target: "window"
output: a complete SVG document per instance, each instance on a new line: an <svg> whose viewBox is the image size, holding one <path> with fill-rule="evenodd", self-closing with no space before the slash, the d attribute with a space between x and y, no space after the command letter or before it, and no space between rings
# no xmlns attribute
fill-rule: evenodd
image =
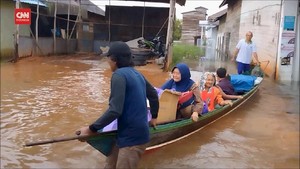
<svg viewBox="0 0 300 169"><path fill-rule="evenodd" d="M89 32L89 25L85 24L83 26L83 31L85 32Z"/></svg>

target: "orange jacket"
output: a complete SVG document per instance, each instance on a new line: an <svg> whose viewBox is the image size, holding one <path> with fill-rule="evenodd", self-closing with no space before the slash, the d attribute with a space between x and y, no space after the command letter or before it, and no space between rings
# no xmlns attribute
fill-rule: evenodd
<svg viewBox="0 0 300 169"><path fill-rule="evenodd" d="M205 90L201 91L201 97L203 101L205 101L208 106L208 110L211 111L213 111L215 107L216 104L220 104L223 100L224 101L222 97L221 93L218 87L212 86L209 90Z"/></svg>

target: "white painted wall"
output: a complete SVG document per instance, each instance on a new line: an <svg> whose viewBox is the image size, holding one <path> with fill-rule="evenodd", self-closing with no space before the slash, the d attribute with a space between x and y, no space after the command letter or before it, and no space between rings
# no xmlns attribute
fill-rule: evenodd
<svg viewBox="0 0 300 169"><path fill-rule="evenodd" d="M299 81L299 46L298 44L298 47L296 43L294 47L295 51L294 57L292 57L290 61L290 65L281 65L281 60L283 56L281 47L283 42L282 35L282 34L286 32L286 31L283 30L284 26L284 17L287 16L295 16L295 30L293 31L289 31L287 32L293 33L295 33L295 37L297 37L298 33L298 38L295 38L298 40L299 45L299 31L297 31L297 27L299 27L298 16L298 1L283 0L283 4L281 17L280 34L277 59L278 60L277 65L278 71L276 76L279 81ZM298 54L297 56L297 52L298 50ZM295 77L298 76L298 78ZM293 72L296 71L298 72Z"/></svg>
<svg viewBox="0 0 300 169"><path fill-rule="evenodd" d="M300 69L299 71L299 66L300 58L299 60L300 54L299 50L300 42L300 9L298 5L298 10L297 25L296 23L297 27L296 40L295 47L296 45L294 60L294 65L292 71L292 77L293 81L298 82L300 81L299 73ZM298 0L298 4L299 3L300 0Z"/></svg>
<svg viewBox="0 0 300 169"><path fill-rule="evenodd" d="M280 24L280 18L281 0L255 1L243 0L241 10L241 17L239 35L239 39L244 38L247 31L253 31L253 40L257 46L257 51L259 59L261 62L261 66L265 73L271 77L271 78L275 78L276 66L277 59Z"/></svg>

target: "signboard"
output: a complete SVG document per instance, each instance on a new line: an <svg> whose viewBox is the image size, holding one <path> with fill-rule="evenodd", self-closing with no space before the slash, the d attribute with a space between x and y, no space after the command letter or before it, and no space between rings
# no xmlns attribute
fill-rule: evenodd
<svg viewBox="0 0 300 169"><path fill-rule="evenodd" d="M14 17L15 19L15 24L31 24L31 9L29 8L17 8L19 9L15 9Z"/></svg>
<svg viewBox="0 0 300 169"><path fill-rule="evenodd" d="M294 26L295 28L295 16L284 16L284 30L289 31L294 31L295 30Z"/></svg>
<svg viewBox="0 0 300 169"><path fill-rule="evenodd" d="M284 31L282 34L281 47L281 65L290 65L291 59L293 56L294 58L295 44L295 33L293 32Z"/></svg>

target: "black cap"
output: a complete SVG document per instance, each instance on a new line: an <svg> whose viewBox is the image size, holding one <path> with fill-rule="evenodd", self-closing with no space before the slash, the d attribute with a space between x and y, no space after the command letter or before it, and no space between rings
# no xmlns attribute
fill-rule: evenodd
<svg viewBox="0 0 300 169"><path fill-rule="evenodd" d="M110 44L108 52L103 54L105 56L110 56L112 55L116 57L123 56L131 56L131 50L128 45L124 42L120 41L115 41L117 42L113 42Z"/></svg>

